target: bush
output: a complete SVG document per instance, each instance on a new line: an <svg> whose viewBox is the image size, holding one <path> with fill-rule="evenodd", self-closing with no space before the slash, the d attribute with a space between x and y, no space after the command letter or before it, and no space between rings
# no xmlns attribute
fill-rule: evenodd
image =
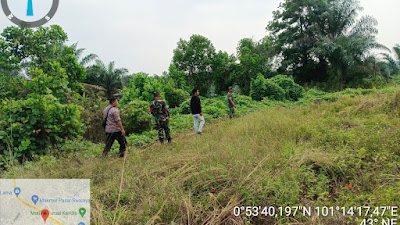
<svg viewBox="0 0 400 225"><path fill-rule="evenodd" d="M359 87L366 89L378 88L382 88L387 85L387 83L386 79L382 76L376 76L372 78L367 78L363 79L361 83L360 82Z"/></svg>
<svg viewBox="0 0 400 225"><path fill-rule="evenodd" d="M70 104L60 104L54 96L50 95L41 95L33 94L28 96L26 100L17 100L7 99L3 100L0 109L0 155L3 155L3 160L10 161L12 158L20 160L25 159L31 159L32 155L43 153L45 149L51 145L55 146L65 139L79 136L82 132L83 123L80 118L80 107ZM12 150L12 154L5 152Z"/></svg>
<svg viewBox="0 0 400 225"><path fill-rule="evenodd" d="M152 125L152 116L149 112L149 103L148 103L144 101L135 100L137 101L132 101L124 105L121 110L121 118L127 135L134 133L142 133L142 132L150 130Z"/></svg>
<svg viewBox="0 0 400 225"><path fill-rule="evenodd" d="M9 98L19 96L21 95L23 88L23 78L21 77L16 77L4 75L0 74L0 99Z"/></svg>
<svg viewBox="0 0 400 225"><path fill-rule="evenodd" d="M289 100L296 101L303 96L304 92L304 88L294 82L294 80L284 75L278 75L270 79L273 82L279 85L285 92L285 98Z"/></svg>
<svg viewBox="0 0 400 225"><path fill-rule="evenodd" d="M253 101L251 97L244 95L237 95L235 99L235 104L240 105L240 107L244 107L244 106L248 107L252 107L256 104L258 103L254 101Z"/></svg>
<svg viewBox="0 0 400 225"><path fill-rule="evenodd" d="M173 82L170 82L164 89L164 93L165 99L167 102L170 108L172 108L179 107L185 100L189 95L183 90L181 89L177 89L173 86L175 86Z"/></svg>
<svg viewBox="0 0 400 225"><path fill-rule="evenodd" d="M121 93L123 97L120 102L123 105L131 101L138 100L150 102L154 99L153 94L154 92L158 91L162 97L164 96L163 87L164 84L158 79L154 78L156 77L151 77L147 74L142 73L138 73L138 74L133 75L128 88L124 87Z"/></svg>
<svg viewBox="0 0 400 225"><path fill-rule="evenodd" d="M265 79L263 75L259 73L256 79L252 79L251 84L250 96L251 96L253 100L259 101L263 100L264 97L267 97L272 100L284 100L285 98L286 93L285 92L279 85L275 83L270 79Z"/></svg>
<svg viewBox="0 0 400 225"><path fill-rule="evenodd" d="M266 80L265 85L266 86L266 90L264 94L264 97L268 97L269 99L274 100L281 101L285 99L285 91L277 84L269 80Z"/></svg>
<svg viewBox="0 0 400 225"><path fill-rule="evenodd" d="M179 113L184 114L190 114L191 112L190 105L191 99L189 99L185 100L181 105L180 108Z"/></svg>
<svg viewBox="0 0 400 225"><path fill-rule="evenodd" d="M101 98L95 99L96 98L87 97L85 93L81 98L79 103L85 110L82 111L81 117L86 125L85 132L83 135L83 139L89 140L95 143L103 143L105 138L104 129L102 126L103 116L103 110L108 106L108 102Z"/></svg>
<svg viewBox="0 0 400 225"><path fill-rule="evenodd" d="M266 91L266 87L265 82L266 84L266 79L260 74L258 74L257 78L251 80L250 89L250 95L253 100L260 101L265 97Z"/></svg>
<svg viewBox="0 0 400 225"><path fill-rule="evenodd" d="M55 76L49 76L43 73L43 71L36 68L30 72L31 80L25 80L24 85L25 89L23 90L27 93L33 93L43 95L50 94L56 97L59 101L63 103L67 102L67 95L71 92L68 86L67 76L62 68L57 64L52 68L53 70L52 74Z"/></svg>

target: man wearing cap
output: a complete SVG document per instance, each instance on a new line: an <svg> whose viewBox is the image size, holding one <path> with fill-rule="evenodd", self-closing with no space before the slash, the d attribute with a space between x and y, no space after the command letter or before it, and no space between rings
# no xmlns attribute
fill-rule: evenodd
<svg viewBox="0 0 400 225"><path fill-rule="evenodd" d="M233 94L233 88L231 87L229 87L229 90L227 98L228 99L229 113L229 117L232 118L235 116L235 109L236 107L235 102L235 98Z"/></svg>
<svg viewBox="0 0 400 225"><path fill-rule="evenodd" d="M169 108L165 101L161 100L160 99L160 95L158 92L154 92L154 100L150 105L150 110L151 114L155 117L156 127L157 131L158 129L159 140L161 144L164 144L164 132L167 139L169 144L171 141L170 128L169 121L170 117L170 113Z"/></svg>

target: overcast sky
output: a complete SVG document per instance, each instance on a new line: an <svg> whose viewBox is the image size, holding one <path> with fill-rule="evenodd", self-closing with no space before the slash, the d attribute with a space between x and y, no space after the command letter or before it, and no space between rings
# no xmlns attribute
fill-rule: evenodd
<svg viewBox="0 0 400 225"><path fill-rule="evenodd" d="M272 17L272 11L277 9L280 0L149 0L145 1L131 0L60 0L60 6L55 16L46 26L53 24L60 24L68 35L70 44L79 42L79 47L86 48L86 54L95 53L105 62L116 61L117 67L126 67L131 73L144 72L151 74L160 74L168 69L175 48L180 38L187 39L193 34L200 34L210 39L218 51L222 50L232 54L236 52L236 48L239 40L246 37L252 37L258 40L267 34L265 28ZM371 15L378 20L379 42L391 48L396 44L400 44L400 30L398 26L398 11L400 7L400 0L361 0L361 4L364 8L363 14ZM27 0L8 0L12 12L21 19L31 21L44 16L51 6L53 0L33 0L34 17L26 17ZM12 24L0 10L0 31Z"/></svg>

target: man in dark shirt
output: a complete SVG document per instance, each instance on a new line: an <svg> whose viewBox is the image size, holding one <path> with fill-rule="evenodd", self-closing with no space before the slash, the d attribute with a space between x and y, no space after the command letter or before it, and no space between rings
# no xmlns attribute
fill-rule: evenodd
<svg viewBox="0 0 400 225"><path fill-rule="evenodd" d="M204 117L202 111L200 98L197 96L199 96L199 92L197 89L193 89L192 94L193 94L190 105L192 114L194 119L194 127L195 133L199 134L200 136L202 133L202 129L205 123ZM198 127L198 121L200 121L200 125Z"/></svg>

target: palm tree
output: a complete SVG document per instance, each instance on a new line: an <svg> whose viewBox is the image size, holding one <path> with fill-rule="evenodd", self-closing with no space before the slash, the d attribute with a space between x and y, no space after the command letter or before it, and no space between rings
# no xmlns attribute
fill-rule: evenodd
<svg viewBox="0 0 400 225"><path fill-rule="evenodd" d="M118 90L122 88L121 77L125 76L129 71L125 68L115 68L115 62L110 62L107 66L100 60L96 60L95 65L91 66L87 68L87 78L85 82L86 83L97 85L102 87L106 89L106 94L109 98L113 96Z"/></svg>
<svg viewBox="0 0 400 225"><path fill-rule="evenodd" d="M393 50L394 50L398 61L400 62L400 46L398 43L394 48L393 46Z"/></svg>
<svg viewBox="0 0 400 225"><path fill-rule="evenodd" d="M75 56L78 60L80 65L87 67L88 64L98 59L98 57L97 55L92 53L81 58L83 53L86 49L84 48L78 48L78 43L74 43L71 47L75 48L76 49Z"/></svg>
<svg viewBox="0 0 400 225"><path fill-rule="evenodd" d="M399 73L400 69L400 45L396 45L393 49L394 53L394 57L387 53L383 53L381 54L383 57L384 61L382 62L383 64L383 70L384 74L390 76Z"/></svg>
<svg viewBox="0 0 400 225"><path fill-rule="evenodd" d="M383 74L386 76L391 77L391 75L396 74L399 72L399 65L393 57L386 53L382 53L381 55L382 55L384 60L383 63Z"/></svg>
<svg viewBox="0 0 400 225"><path fill-rule="evenodd" d="M363 76L370 74L376 74L376 63L370 63L377 61L370 54L373 49L387 49L386 47L378 43L375 36L378 32L376 28L377 22L375 19L369 16L364 16L357 20L357 13L361 8L357 0L339 0L334 3L335 5L330 12L323 15L327 18L323 18L322 20L330 21L327 28L325 23L318 29L330 31L329 33L317 43L313 50L320 55L325 55L331 67L330 71L337 75L340 83L340 89L343 89L345 84L354 80L364 78Z"/></svg>
<svg viewBox="0 0 400 225"><path fill-rule="evenodd" d="M393 47L393 49L395 53L397 60L397 67L399 71L400 69L400 45L395 45L397 46Z"/></svg>

